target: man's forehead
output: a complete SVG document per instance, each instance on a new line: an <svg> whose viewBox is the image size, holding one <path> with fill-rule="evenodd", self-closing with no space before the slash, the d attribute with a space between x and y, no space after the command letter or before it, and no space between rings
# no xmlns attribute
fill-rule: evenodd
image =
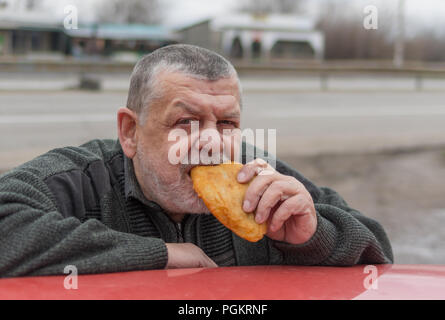
<svg viewBox="0 0 445 320"><path fill-rule="evenodd" d="M223 78L215 80L200 79L197 77L178 72L163 72L159 75L159 79L164 89L171 90L190 90L201 93L212 95L228 95L239 96L238 80L235 76L230 78Z"/></svg>
<svg viewBox="0 0 445 320"><path fill-rule="evenodd" d="M206 95L206 98L202 98L203 94L196 94L195 98L190 97L174 99L173 103L171 105L171 109L176 110L184 111L191 114L200 114L213 113L218 116L221 116L235 118L240 117L240 109L237 101L235 97L231 96L216 96Z"/></svg>
<svg viewBox="0 0 445 320"><path fill-rule="evenodd" d="M237 78L221 79L213 81L195 79L193 77L178 73L163 74L163 89L167 89L164 94L171 108L181 108L186 111L191 111L194 109L195 113L210 111L217 112L230 112L233 114L239 113L240 108L239 103Z"/></svg>

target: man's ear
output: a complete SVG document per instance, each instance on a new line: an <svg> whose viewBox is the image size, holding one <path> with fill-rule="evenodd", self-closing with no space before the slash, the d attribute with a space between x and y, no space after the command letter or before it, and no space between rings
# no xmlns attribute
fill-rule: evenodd
<svg viewBox="0 0 445 320"><path fill-rule="evenodd" d="M117 112L118 135L123 151L128 158L132 159L136 153L137 141L137 125L138 117L136 113L128 108L122 106Z"/></svg>

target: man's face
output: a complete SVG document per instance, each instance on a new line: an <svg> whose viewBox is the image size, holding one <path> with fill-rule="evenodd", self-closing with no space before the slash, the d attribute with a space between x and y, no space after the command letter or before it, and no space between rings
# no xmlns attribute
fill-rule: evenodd
<svg viewBox="0 0 445 320"><path fill-rule="evenodd" d="M181 73L162 72L157 75L157 88L162 96L151 104L142 126L137 125L137 151L133 161L137 178L146 197L157 203L168 212L175 213L205 213L209 211L194 191L190 175L190 171L197 163L194 158L191 165L191 154L203 154L203 150L213 157L216 149L208 146L217 146L218 151L223 152L230 151L229 157L233 160L234 150L239 148L239 138L223 135L223 132L240 128L240 111L238 86L236 78L221 79L216 81L199 80ZM178 155L177 145L182 145L179 157L188 159L189 164L177 163L172 162L171 154ZM179 130L184 133L183 139L169 141L169 134ZM213 132L212 139L200 141L200 136L204 131ZM199 131L193 130L197 128L199 123Z"/></svg>

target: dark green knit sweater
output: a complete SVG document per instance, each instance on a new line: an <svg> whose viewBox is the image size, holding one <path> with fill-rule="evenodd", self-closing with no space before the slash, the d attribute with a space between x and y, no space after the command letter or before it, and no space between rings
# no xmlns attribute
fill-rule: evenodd
<svg viewBox="0 0 445 320"><path fill-rule="evenodd" d="M348 207L344 200L331 189L317 187L294 170L280 161L276 161L276 169L283 174L292 175L302 182L312 195L317 213L318 225L315 235L306 243L301 245L293 245L264 238L256 244L243 240L222 225L211 215L187 215L181 224L174 223L157 204L149 201L143 196L134 174L131 160L126 158L118 141L114 140L95 140L78 147L70 147L55 149L28 162L0 176L0 277L62 274L66 265L75 265L80 273L96 273L165 268L167 261L166 242L190 242L197 245L220 266L284 264L307 265L342 265L384 263L392 263L393 259L391 247L385 232L377 222Z"/></svg>

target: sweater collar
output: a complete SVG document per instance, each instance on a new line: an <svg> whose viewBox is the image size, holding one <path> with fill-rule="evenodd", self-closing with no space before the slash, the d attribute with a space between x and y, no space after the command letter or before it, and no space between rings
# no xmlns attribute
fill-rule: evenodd
<svg viewBox="0 0 445 320"><path fill-rule="evenodd" d="M156 203L147 199L143 193L135 174L134 170L133 161L124 154L123 153L124 161L124 172L125 180L124 187L126 200L131 197L137 199L145 205L152 208L156 209L161 210L161 207Z"/></svg>

